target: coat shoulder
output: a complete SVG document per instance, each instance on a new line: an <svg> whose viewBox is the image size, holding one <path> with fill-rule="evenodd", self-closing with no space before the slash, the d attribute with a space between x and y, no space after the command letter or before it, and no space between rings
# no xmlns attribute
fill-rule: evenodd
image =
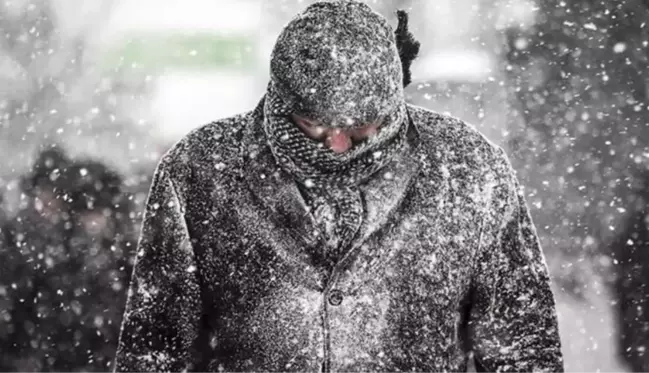
<svg viewBox="0 0 649 373"><path fill-rule="evenodd" d="M242 140L245 130L253 119L253 112L248 112L214 121L199 127L191 131L169 149L161 159L159 168L163 167L171 174L173 178L179 181L186 178L189 172L196 174L210 173L213 169L218 169L224 173L232 170L238 163L241 152Z"/></svg>
<svg viewBox="0 0 649 373"><path fill-rule="evenodd" d="M503 149L488 139L477 129L472 125L458 118L415 106L409 106L409 110L412 120L420 135L420 148L426 158L433 159L439 164L448 169L456 169L461 168L471 174L480 173L478 174L494 173L501 177L511 173L511 166L507 156Z"/></svg>
<svg viewBox="0 0 649 373"><path fill-rule="evenodd" d="M419 107L414 106L410 106L409 110L411 117L421 136L423 143L423 147L432 151L443 152L449 155L454 155L461 157L477 151L484 157L486 161L503 156L504 152L501 148L488 139L472 125L458 118Z"/></svg>

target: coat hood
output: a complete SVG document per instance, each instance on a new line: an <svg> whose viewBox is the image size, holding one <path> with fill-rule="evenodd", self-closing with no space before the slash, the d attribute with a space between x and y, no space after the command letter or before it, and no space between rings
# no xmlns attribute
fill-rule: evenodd
<svg viewBox="0 0 649 373"><path fill-rule="evenodd" d="M355 1L323 1L311 5L289 23L280 34L271 56L271 86L295 112L333 127L351 127L366 124L393 113L404 103L402 66L393 29L384 17L373 11L368 5Z"/></svg>

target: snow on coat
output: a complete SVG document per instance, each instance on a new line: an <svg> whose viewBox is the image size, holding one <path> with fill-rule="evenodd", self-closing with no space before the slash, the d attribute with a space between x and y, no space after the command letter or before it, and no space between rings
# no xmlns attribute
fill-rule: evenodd
<svg viewBox="0 0 649 373"><path fill-rule="evenodd" d="M361 187L366 211L362 227L331 273L313 260L319 244L314 222L294 181L276 163L263 137L263 103L253 112L209 124L189 134L164 156L155 173L147 207L116 360L116 371L466 371L469 351L474 352L476 365L488 371L559 371L563 369L555 306L545 262L522 192L504 152L462 121L413 106L407 106L410 122L407 145L396 158Z"/></svg>
<svg viewBox="0 0 649 373"><path fill-rule="evenodd" d="M116 360L116 370L279 371L466 371L470 351L480 369L508 371L563 370L554 304L542 252L517 181L504 153L463 122L405 104L403 93L404 69L394 31L388 22L359 1L320 1L299 14L279 35L271 61L271 79L265 98L253 112L209 124L191 133L166 154L156 170L147 207ZM323 125L348 129L383 119L377 134L360 142L341 155L305 136L289 118L296 113L316 120ZM321 211L330 211L332 218L322 216ZM325 203L310 203L323 196Z"/></svg>

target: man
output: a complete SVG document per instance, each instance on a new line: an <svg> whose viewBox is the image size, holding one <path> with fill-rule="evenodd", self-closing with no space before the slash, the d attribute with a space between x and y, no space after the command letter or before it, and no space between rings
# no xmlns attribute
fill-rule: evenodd
<svg viewBox="0 0 649 373"><path fill-rule="evenodd" d="M316 2L288 24L279 37L271 61L271 81L264 99L254 111L207 125L189 134L164 156L155 172L144 222L116 360L117 371L466 371L469 353L473 351L477 368L492 371L559 371L563 369L554 303L545 262L525 203L505 154L464 122L405 104L403 90L408 62L401 33L396 38L389 24L366 5L353 1Z"/></svg>

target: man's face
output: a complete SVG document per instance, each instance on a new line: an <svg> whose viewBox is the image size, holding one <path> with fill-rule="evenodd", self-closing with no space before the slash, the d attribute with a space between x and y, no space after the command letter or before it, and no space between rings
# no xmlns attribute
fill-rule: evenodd
<svg viewBox="0 0 649 373"><path fill-rule="evenodd" d="M351 129L344 129L328 127L316 121L292 114L291 119L308 137L314 140L323 142L330 149L336 153L343 153L349 150L354 144L365 140L377 134L379 127L378 122Z"/></svg>

